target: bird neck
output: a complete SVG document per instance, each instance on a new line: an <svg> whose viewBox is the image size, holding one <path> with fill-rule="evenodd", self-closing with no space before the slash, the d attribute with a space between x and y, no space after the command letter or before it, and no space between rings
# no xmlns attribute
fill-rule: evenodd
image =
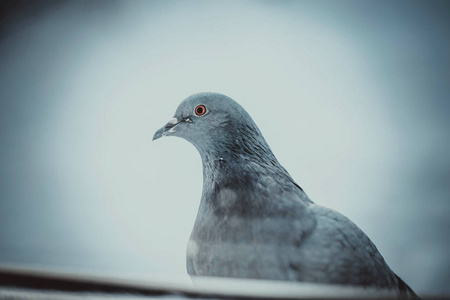
<svg viewBox="0 0 450 300"><path fill-rule="evenodd" d="M203 185L205 191L212 187L221 189L230 187L231 188L242 186L246 186L250 188L257 186L261 178L268 178L283 185L288 183L292 186L302 190L294 181L286 170L281 165L277 160L268 147L263 151L259 149L261 155L257 155L252 152L248 153L245 151L231 151L225 147L215 151L201 152L203 167Z"/></svg>
<svg viewBox="0 0 450 300"><path fill-rule="evenodd" d="M241 177L245 174L268 173L285 173L284 169L279 163L273 154L270 148L264 140L256 142L239 139L236 139L226 143L215 142L216 147L206 150L198 149L202 158L204 178L207 181L211 180L217 183L222 183L234 177Z"/></svg>
<svg viewBox="0 0 450 300"><path fill-rule="evenodd" d="M227 155L223 153L214 155L210 153L209 155L202 155L203 165L203 191L197 220L200 225L205 215L223 216L246 216L250 218L258 218L265 217L267 213L283 216L289 212L277 203L281 200L281 196L300 201L306 205L312 201L293 180L285 169L277 162L275 158L262 161L251 156Z"/></svg>
<svg viewBox="0 0 450 300"><path fill-rule="evenodd" d="M307 199L306 195L277 160L256 125L245 125L238 123L234 123L232 128L226 128L222 131L209 136L210 141L196 144L202 159L203 167L203 193L202 197L206 202L215 198L210 196L221 190L233 190L241 197L247 197L258 190L264 192L275 193L283 191L289 191L300 194L302 198ZM270 192L267 185L270 185ZM311 200L304 200L308 202Z"/></svg>

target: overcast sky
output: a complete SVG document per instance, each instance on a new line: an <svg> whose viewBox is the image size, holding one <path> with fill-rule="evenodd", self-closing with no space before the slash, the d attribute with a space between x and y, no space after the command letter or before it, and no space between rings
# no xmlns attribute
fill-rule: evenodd
<svg viewBox="0 0 450 300"><path fill-rule="evenodd" d="M21 1L23 5L3 3L0 38L0 264L9 262L86 270L186 277L185 248L197 212L202 186L201 161L196 149L186 141L176 138L167 138L152 142L153 133L170 119L181 101L193 93L208 91L226 94L241 104L255 120L278 159L314 202L336 209L351 219L369 235L393 270L419 293L450 293L450 201L450 6L448 1L143 1L42 1Z"/></svg>

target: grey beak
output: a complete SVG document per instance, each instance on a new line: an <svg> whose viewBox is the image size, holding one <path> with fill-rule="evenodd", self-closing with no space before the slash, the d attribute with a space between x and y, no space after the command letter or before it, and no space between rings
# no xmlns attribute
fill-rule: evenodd
<svg viewBox="0 0 450 300"><path fill-rule="evenodd" d="M178 119L174 118L172 118L167 124L155 132L155 133L152 139L153 141L167 135L168 134L170 129L177 125L179 123Z"/></svg>
<svg viewBox="0 0 450 300"><path fill-rule="evenodd" d="M158 130L157 130L152 139L153 142L155 140L158 139L163 136L166 131L166 129L167 128L163 127L161 128Z"/></svg>

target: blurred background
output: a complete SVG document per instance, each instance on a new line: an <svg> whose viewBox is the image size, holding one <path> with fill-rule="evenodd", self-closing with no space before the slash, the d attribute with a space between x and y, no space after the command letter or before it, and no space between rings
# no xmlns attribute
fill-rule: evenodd
<svg viewBox="0 0 450 300"><path fill-rule="evenodd" d="M185 278L185 248L197 212L202 186L201 160L195 148L183 139L167 138L152 142L153 133L172 117L178 104L191 94L203 91L219 92L234 98L248 111L260 128L278 159L315 203L331 207L349 217L369 235L393 270L420 294L450 294L450 138L450 1L64 1L21 1L0 1L0 264L10 263L85 271Z"/></svg>

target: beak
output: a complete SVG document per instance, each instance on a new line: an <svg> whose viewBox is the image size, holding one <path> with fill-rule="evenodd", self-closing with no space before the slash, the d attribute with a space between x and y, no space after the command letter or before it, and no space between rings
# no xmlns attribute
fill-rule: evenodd
<svg viewBox="0 0 450 300"><path fill-rule="evenodd" d="M157 131L156 132L154 135L152 140L155 140L174 132L170 130L177 125L180 121L179 122L177 118L171 118L168 123Z"/></svg>

